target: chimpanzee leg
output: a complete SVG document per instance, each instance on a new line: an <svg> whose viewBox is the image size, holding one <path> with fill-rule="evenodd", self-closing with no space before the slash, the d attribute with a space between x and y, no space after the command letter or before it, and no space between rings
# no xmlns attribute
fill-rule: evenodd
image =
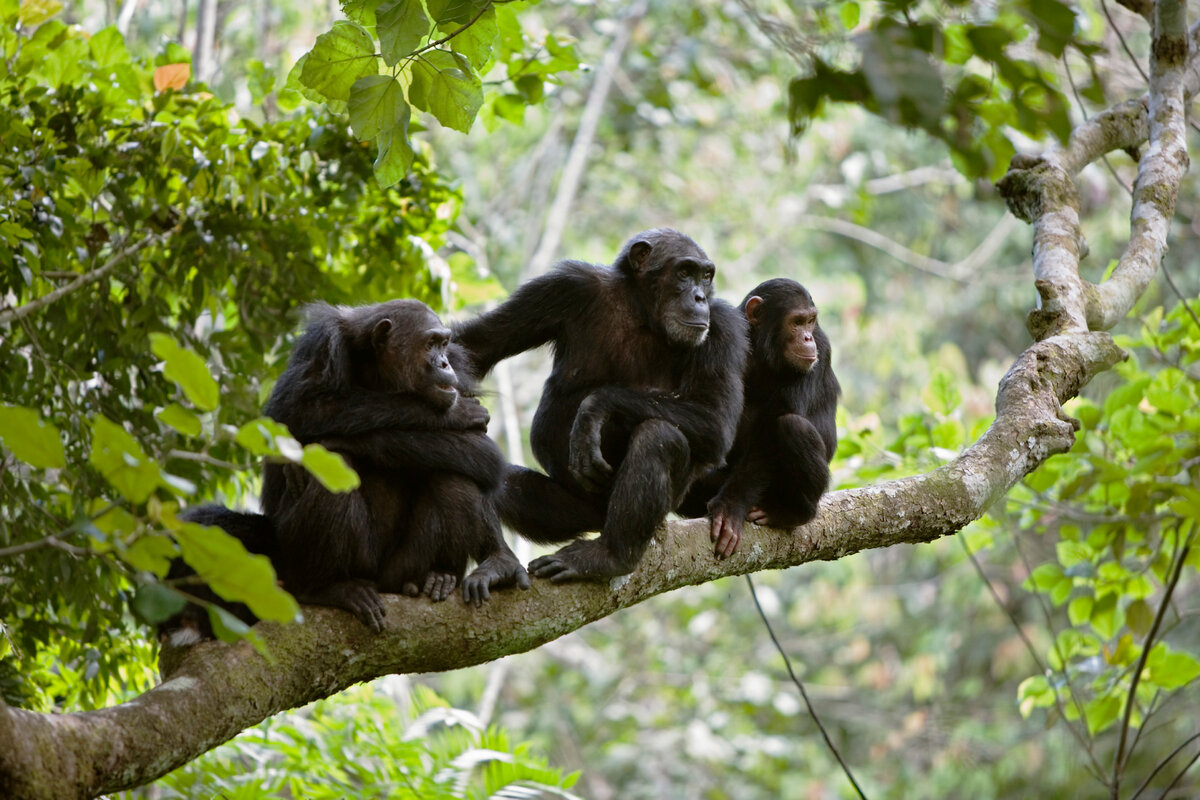
<svg viewBox="0 0 1200 800"><path fill-rule="evenodd" d="M279 544L278 571L285 587L302 603L333 606L349 611L378 633L383 627L384 607L372 579L382 554L382 543L368 500L371 486L367 477L361 489L347 493L330 493L300 466L289 465L284 467L287 490L273 519Z"/></svg>
<svg viewBox="0 0 1200 800"><path fill-rule="evenodd" d="M795 414L785 414L777 419L775 447L778 454L768 490L759 509L750 516L752 521L777 527L790 528L807 523L815 517L820 497L828 488L831 476L825 457L825 443L815 427L806 417Z"/></svg>
<svg viewBox="0 0 1200 800"><path fill-rule="evenodd" d="M655 530L682 497L689 475L690 449L686 438L678 428L664 420L652 419L640 423L633 432L627 453L617 469L608 503L606 520L599 539L575 542L553 554L534 560L529 566L534 575L558 582L579 579L603 579L629 573L637 566Z"/></svg>
<svg viewBox="0 0 1200 800"><path fill-rule="evenodd" d="M542 473L521 467L509 466L496 501L498 512L504 523L524 537L536 543L547 544L569 541L588 531L600 530L604 523L605 511L602 498L579 491L572 491Z"/></svg>

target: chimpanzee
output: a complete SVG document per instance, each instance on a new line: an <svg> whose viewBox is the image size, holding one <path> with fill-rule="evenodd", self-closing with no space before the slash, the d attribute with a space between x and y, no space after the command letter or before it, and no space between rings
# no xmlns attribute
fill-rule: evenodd
<svg viewBox="0 0 1200 800"><path fill-rule="evenodd" d="M278 569L286 586L312 601L342 607L359 615L371 628L381 629L384 610L378 592L400 592L443 600L461 580L464 600L477 605L489 597L489 588L514 584L528 587L528 576L503 539L491 492L498 486L504 463L498 448L486 433L487 411L476 401L468 374L454 369L452 362L466 359L436 315L419 300L397 300L357 308L310 305L308 326L264 411L287 426L302 443L314 441L346 457L363 481L357 491L331 494L299 465L266 464L262 508L273 522L280 545ZM464 581L468 559L479 565Z"/></svg>
<svg viewBox="0 0 1200 800"><path fill-rule="evenodd" d="M499 449L486 433L488 414L476 398L468 373L454 370L453 362L465 363L465 354L450 341L450 332L427 306L411 299L354 308L317 303L309 307L309 323L265 408L265 414L285 424L301 443L316 442L343 456L359 474L361 485L351 493L329 493L302 465L266 463L261 508L272 532L263 545L260 516L205 506L193 520L221 526L234 535L254 537L260 552L270 555L283 584L302 602L348 609L374 630L382 630L384 607L378 592L395 592L444 600L461 580L464 600L477 605L489 598L491 588L514 584L529 587L528 575L502 538L494 497L505 465ZM464 580L468 558L479 564Z"/></svg>
<svg viewBox="0 0 1200 800"><path fill-rule="evenodd" d="M745 379L745 406L726 465L697 481L679 512L690 515L710 514L712 537L718 557L727 557L737 550L745 518L759 524L789 528L811 521L830 480L829 464L837 445L835 415L840 386L831 366L831 344L817 321L818 312L808 291L794 280L776 278L760 284L747 295L740 307L750 324L751 351Z"/></svg>
<svg viewBox="0 0 1200 800"><path fill-rule="evenodd" d="M645 231L628 240L611 268L570 260L520 286L500 307L457 327L454 339L467 350L476 375L485 374L501 359L546 343L553 344L554 362L532 425L531 448L547 474L510 466L498 499L500 518L524 536L538 543L568 542L588 530L600 530L600 539L575 542L530 564L532 574L559 582L576 579L603 579L633 571L659 523L679 504L693 479L720 464L733 440L742 405L742 375L748 344L746 320L728 304L712 297L713 262L690 237L666 228Z"/></svg>

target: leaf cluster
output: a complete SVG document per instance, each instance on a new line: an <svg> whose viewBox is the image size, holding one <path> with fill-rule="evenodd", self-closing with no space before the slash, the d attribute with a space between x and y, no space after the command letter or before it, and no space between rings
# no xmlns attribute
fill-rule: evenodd
<svg viewBox="0 0 1200 800"><path fill-rule="evenodd" d="M132 57L114 28L88 37L54 17L58 5L4 1L0 12L0 296L0 538L0 685L6 697L31 702L102 703L108 690L130 685L121 663L145 664L140 644L130 639L131 611L153 621L179 605L185 586L164 593L158 583L176 553L270 618L292 618L297 607L276 588L268 564L251 562L233 539L176 520L179 503L217 494L232 505L256 485L257 458L274 457L304 463L332 486L351 486L355 476L320 448L300 448L281 427L257 418L304 302L366 302L401 295L444 306L451 272L432 256L458 212L460 200L424 156L415 159L403 180L385 189L375 181L372 155L335 115L305 110L267 125L247 120L187 79L187 53L173 44L147 62ZM49 642L61 645L64 662L43 669L34 662ZM78 671L95 681L71 682L57 677Z"/></svg>

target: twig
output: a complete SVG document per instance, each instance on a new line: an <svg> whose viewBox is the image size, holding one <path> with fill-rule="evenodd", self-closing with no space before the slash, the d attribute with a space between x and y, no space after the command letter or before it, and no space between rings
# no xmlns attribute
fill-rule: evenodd
<svg viewBox="0 0 1200 800"><path fill-rule="evenodd" d="M866 800L866 796L855 779L848 765L845 761L826 730L815 710L802 683L795 674L790 659L778 639L759 601L751 575L746 573L746 578L756 608L774 645L784 660L787 671L793 683L797 686L811 716L818 727L827 745L860 798Z"/></svg>
<svg viewBox="0 0 1200 800"><path fill-rule="evenodd" d="M82 556L91 554L89 550L65 542L55 535L51 535L42 539L0 549L0 558L10 557L45 547L55 547L73 555Z"/></svg>
<svg viewBox="0 0 1200 800"><path fill-rule="evenodd" d="M1104 14L1117 37L1124 51L1137 70L1144 82L1149 83L1149 78L1147 74L1143 69L1129 47L1120 29L1111 15L1106 0L1101 0L1101 6Z"/></svg>
<svg viewBox="0 0 1200 800"><path fill-rule="evenodd" d="M81 275L69 284L52 291L48 294L17 307L0 311L0 326L21 319L79 289L102 279L128 258L147 246L163 241L167 234L154 234L116 253L102 266L92 271ZM175 227L170 233L179 230Z"/></svg>
<svg viewBox="0 0 1200 800"><path fill-rule="evenodd" d="M1153 645L1155 637L1161 625L1174 590L1181 576L1183 566L1189 552L1192 537L1191 533L1175 553L1173 568L1151 628L1144 641L1143 648L1132 676L1121 728L1119 740L1114 759L1112 782L1112 797L1117 800L1122 773L1127 763L1127 755L1125 746L1139 682Z"/></svg>
<svg viewBox="0 0 1200 800"><path fill-rule="evenodd" d="M1161 798L1166 798L1172 790L1196 762L1200 757L1200 751L1192 757L1192 758L1163 791Z"/></svg>
<svg viewBox="0 0 1200 800"><path fill-rule="evenodd" d="M1149 785L1152 780L1171 760L1189 744L1200 738L1200 733L1196 733L1186 739L1169 754L1161 760L1159 762L1134 793L1129 800L1136 800Z"/></svg>

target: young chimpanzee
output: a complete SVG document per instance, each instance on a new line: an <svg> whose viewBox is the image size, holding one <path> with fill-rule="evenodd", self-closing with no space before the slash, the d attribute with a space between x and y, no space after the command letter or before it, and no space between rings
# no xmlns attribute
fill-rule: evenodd
<svg viewBox="0 0 1200 800"><path fill-rule="evenodd" d="M359 474L361 485L349 493L331 493L299 464L265 464L262 509L273 530L269 553L284 586L303 602L349 609L374 630L382 630L384 609L379 592L398 592L443 600L461 580L464 600L479 605L498 585L530 585L526 571L503 540L494 501L505 461L486 431L487 413L474 397L469 375L453 367L466 359L434 312L416 300L396 300L366 307L336 307L321 303L309 307L309 323L265 408L265 414L285 424L300 443L316 442L343 456ZM262 528L257 516L222 510L211 521L235 534ZM469 558L479 566L463 579ZM202 517L214 514L210 507L195 512Z"/></svg>
<svg viewBox="0 0 1200 800"><path fill-rule="evenodd" d="M636 567L656 528L683 497L692 480L720 464L732 442L742 405L742 375L748 342L745 319L728 304L712 298L713 263L692 239L672 229L653 229L630 238L610 268L571 260L519 287L503 305L456 328L455 340L467 350L477 375L486 374L500 359L551 342L555 360L532 425L531 449L548 474L510 466L498 499L501 518L521 534L540 544L571 541L587 530L600 530L600 539L576 542L530 563L532 574L558 582L575 579L601 579L628 573Z"/></svg>
<svg viewBox="0 0 1200 800"><path fill-rule="evenodd" d="M726 466L697 481L679 512L692 515L710 514L711 534L718 557L727 557L737 550L745 518L759 524L789 528L806 523L815 516L819 499L830 484L829 464L837 447L835 416L840 387L831 366L831 344L817 322L818 311L807 289L790 279L772 279L751 290L740 307L751 325L751 352L745 379L745 406Z"/></svg>

